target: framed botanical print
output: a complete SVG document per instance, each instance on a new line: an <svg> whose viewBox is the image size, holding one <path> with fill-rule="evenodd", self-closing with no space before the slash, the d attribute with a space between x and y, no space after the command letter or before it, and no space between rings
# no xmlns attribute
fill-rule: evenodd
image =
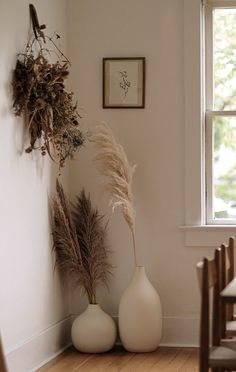
<svg viewBox="0 0 236 372"><path fill-rule="evenodd" d="M103 58L103 108L145 108L145 57L132 57L130 58Z"/></svg>

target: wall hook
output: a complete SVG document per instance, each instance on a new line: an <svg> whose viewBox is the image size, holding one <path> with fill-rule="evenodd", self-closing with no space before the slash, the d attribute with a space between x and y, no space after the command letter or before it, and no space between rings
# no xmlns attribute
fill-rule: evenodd
<svg viewBox="0 0 236 372"><path fill-rule="evenodd" d="M46 28L46 24L40 25L39 22L36 9L34 5L33 4L29 4L30 16L30 17L32 24L34 34L36 39L38 39L38 37L42 37L45 43L44 33L41 31Z"/></svg>

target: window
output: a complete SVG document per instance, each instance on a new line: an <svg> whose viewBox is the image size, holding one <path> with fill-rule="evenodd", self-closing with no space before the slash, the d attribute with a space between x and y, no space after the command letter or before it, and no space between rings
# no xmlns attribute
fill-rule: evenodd
<svg viewBox="0 0 236 372"><path fill-rule="evenodd" d="M184 4L184 98L185 104L184 111L185 133L184 137L185 161L184 167L185 171L184 184L184 190L185 200L184 204L185 212L185 218L182 224L179 228L184 234L185 247L215 247L224 241L228 241L228 237L235 234L235 225L231 224L225 219L223 224L218 220L212 223L206 217L206 211L205 164L205 104L203 99L205 89L203 84L205 73L204 69L205 63L205 58L202 52L205 38L203 31L204 10L210 9L210 5L202 6L207 0L183 0ZM236 1L234 0L234 4L236 8ZM232 9L232 0L230 3Z"/></svg>
<svg viewBox="0 0 236 372"><path fill-rule="evenodd" d="M205 0L205 19L206 61L205 70L206 74L205 85L206 89L205 102L205 126L206 136L205 149L206 157L205 161L206 167L206 220L207 224L236 224L236 1L220 0Z"/></svg>

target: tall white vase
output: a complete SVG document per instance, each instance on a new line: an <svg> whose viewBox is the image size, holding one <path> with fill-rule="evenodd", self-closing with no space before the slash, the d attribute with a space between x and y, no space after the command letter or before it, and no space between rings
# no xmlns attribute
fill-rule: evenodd
<svg viewBox="0 0 236 372"><path fill-rule="evenodd" d="M158 346L160 342L162 330L162 311L159 297L155 289L147 278L144 266L137 266L132 279L129 285L121 297L119 308L119 330L122 343L126 350L132 352L150 352L155 350Z"/></svg>
<svg viewBox="0 0 236 372"><path fill-rule="evenodd" d="M81 352L90 353L100 353L105 352L111 349L114 345L116 338L116 326L114 321L108 314L104 312L98 304L89 304L86 310L79 316L75 319L73 323L71 332L72 342L75 348Z"/></svg>

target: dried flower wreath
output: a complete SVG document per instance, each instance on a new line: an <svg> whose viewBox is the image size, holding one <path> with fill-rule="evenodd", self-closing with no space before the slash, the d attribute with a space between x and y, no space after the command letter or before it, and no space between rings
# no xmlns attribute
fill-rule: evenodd
<svg viewBox="0 0 236 372"><path fill-rule="evenodd" d="M80 116L77 110L77 105L73 101L73 93L66 90L64 81L69 75L69 61L57 45L55 39L61 38L57 33L52 37L45 35L42 31L46 25L39 26L36 11L34 7L30 4L30 11L34 34L29 40L26 46L25 52L18 54L12 82L13 92L13 107L15 115L24 117L29 131L30 139L30 146L25 149L26 153L29 153L36 149L40 149L43 156L48 153L52 160L58 162L60 167L65 166L65 161L69 158L73 158L73 155L84 142L84 136L79 127L79 120ZM54 63L50 63L48 60L52 52L56 53L58 60ZM49 50L49 44L53 46L53 50Z"/></svg>

